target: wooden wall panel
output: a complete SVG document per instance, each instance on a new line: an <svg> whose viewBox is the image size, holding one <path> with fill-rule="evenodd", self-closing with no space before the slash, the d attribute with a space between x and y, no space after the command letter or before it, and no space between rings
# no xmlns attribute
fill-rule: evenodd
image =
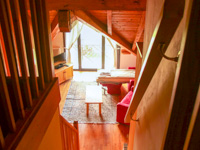
<svg viewBox="0 0 200 150"><path fill-rule="evenodd" d="M39 109L34 117L34 118L26 131L23 135L17 146L15 144L17 150L25 149L30 148L28 149L33 150L38 149L39 146L42 141L43 138L54 115L58 108L59 103L60 99L60 94L58 86L58 80L56 79L55 78L53 82L46 93L43 93L47 96L46 97L41 105L40 109Z"/></svg>

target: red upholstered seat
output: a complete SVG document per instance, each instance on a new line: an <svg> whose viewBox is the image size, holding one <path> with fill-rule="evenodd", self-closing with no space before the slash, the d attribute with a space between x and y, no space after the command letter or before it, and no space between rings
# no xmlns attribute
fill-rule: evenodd
<svg viewBox="0 0 200 150"><path fill-rule="evenodd" d="M120 94L121 93L121 89L120 89L122 84L102 84L102 85L107 87L107 92L110 94Z"/></svg>

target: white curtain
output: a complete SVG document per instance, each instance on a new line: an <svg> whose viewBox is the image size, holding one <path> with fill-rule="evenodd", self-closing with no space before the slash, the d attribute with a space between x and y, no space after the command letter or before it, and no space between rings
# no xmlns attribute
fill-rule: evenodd
<svg viewBox="0 0 200 150"><path fill-rule="evenodd" d="M68 53L68 56L67 63L71 63L71 53L70 51L72 47L77 40L80 35L81 31L83 27L83 24L81 22L77 21L75 25L71 31L72 32L66 33L65 34L65 39L66 47L64 47L66 51L67 49Z"/></svg>

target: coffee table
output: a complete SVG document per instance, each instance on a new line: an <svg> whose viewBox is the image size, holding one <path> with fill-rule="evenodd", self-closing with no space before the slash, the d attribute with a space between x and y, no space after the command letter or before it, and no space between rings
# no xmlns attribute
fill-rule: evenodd
<svg viewBox="0 0 200 150"><path fill-rule="evenodd" d="M99 115L101 115L101 104L103 103L102 98L102 87L97 85L90 85L86 86L86 97L85 101L86 105L87 115L89 115L89 104L99 104Z"/></svg>

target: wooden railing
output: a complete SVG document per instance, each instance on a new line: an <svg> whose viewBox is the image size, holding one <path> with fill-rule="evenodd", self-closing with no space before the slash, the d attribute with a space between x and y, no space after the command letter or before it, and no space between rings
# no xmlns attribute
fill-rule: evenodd
<svg viewBox="0 0 200 150"><path fill-rule="evenodd" d="M48 14L46 11L46 5L44 0L1 0L0 3L0 93L0 149L11 149L15 147L18 140L28 126L36 112L46 97L47 92L51 91L51 87L56 84L53 75L50 39L50 26L48 23Z"/></svg>
<svg viewBox="0 0 200 150"><path fill-rule="evenodd" d="M79 137L78 126L78 122L76 121L74 122L74 126L73 126L66 120L61 116L60 115L61 121L61 129L63 130L62 134L63 132L63 145L64 149L69 150L79 150Z"/></svg>

